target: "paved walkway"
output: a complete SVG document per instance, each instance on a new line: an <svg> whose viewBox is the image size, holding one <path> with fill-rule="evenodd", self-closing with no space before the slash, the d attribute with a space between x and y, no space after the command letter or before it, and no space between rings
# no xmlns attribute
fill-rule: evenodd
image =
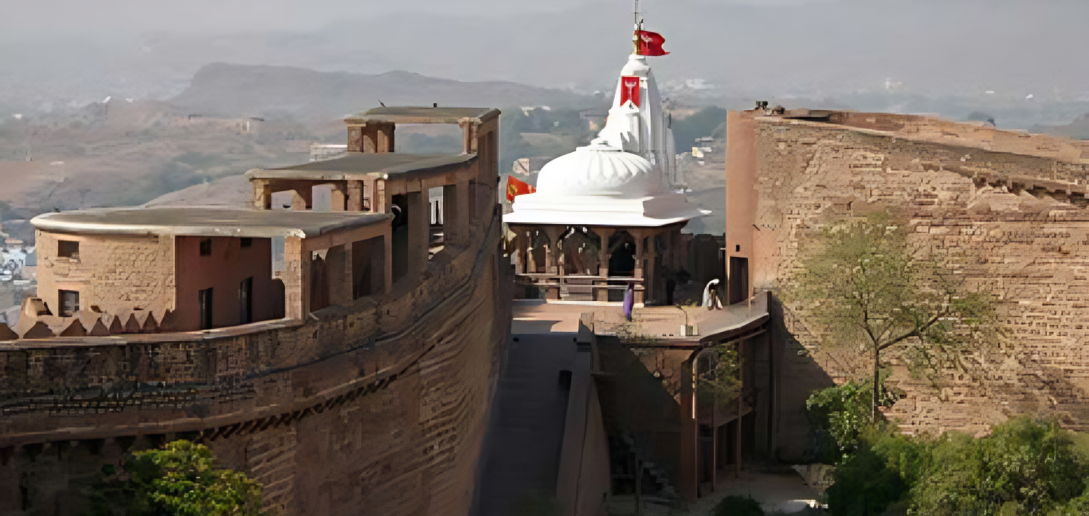
<svg viewBox="0 0 1089 516"><path fill-rule="evenodd" d="M519 300L514 302L514 311L513 333L577 332L581 314L594 313L594 331L599 335L615 334L619 331L633 332L650 338L667 339L681 339L681 327L687 325L695 326L700 335L711 335L767 316L767 294L760 294L750 303L743 303L729 306L722 310L711 311L700 307L658 306L638 307L633 310L633 323L625 321L622 307L618 304L602 303L547 303L542 300Z"/></svg>
<svg viewBox="0 0 1089 516"><path fill-rule="evenodd" d="M717 490L685 508L674 507L661 500L653 499L645 500L643 516L709 516L716 505L726 496L741 496L750 497L759 502L767 514L796 514L805 511L816 502L817 492L805 484L801 477L795 473L773 474L764 474L744 472L739 480L731 477L720 481ZM609 516L633 516L635 512L635 504L633 495L613 496L608 505Z"/></svg>
<svg viewBox="0 0 1089 516"><path fill-rule="evenodd" d="M510 343L507 366L498 386L496 412L486 444L487 457L481 485L479 516L515 516L515 507L529 496L550 498L555 496L559 463L567 406L567 391L559 372L572 369L576 352L574 334L563 333L547 334L529 334L516 331Z"/></svg>

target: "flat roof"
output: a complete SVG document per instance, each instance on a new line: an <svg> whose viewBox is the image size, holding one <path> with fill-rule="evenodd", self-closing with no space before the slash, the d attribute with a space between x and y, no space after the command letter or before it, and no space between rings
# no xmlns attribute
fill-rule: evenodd
<svg viewBox="0 0 1089 516"><path fill-rule="evenodd" d="M261 238L288 237L310 238L336 231L383 223L392 218L391 214L377 214L353 212L322 212L283 210L232 209L216 207L156 207L148 208L132 207L83 210L42 214L31 221L36 228L43 231L80 234L99 234Z"/></svg>
<svg viewBox="0 0 1089 516"><path fill-rule="evenodd" d="M448 124L457 124L464 120L479 123L485 122L500 115L500 110L492 108L457 107L389 106L371 109L363 113L359 113L348 116L345 121L349 123L384 122L402 124L425 124L429 123Z"/></svg>
<svg viewBox="0 0 1089 516"><path fill-rule="evenodd" d="M466 163L476 158L477 154L416 154L394 153L353 153L332 159L312 162L293 166L271 169L253 169L246 173L247 179L345 180L359 180L367 177L405 175Z"/></svg>

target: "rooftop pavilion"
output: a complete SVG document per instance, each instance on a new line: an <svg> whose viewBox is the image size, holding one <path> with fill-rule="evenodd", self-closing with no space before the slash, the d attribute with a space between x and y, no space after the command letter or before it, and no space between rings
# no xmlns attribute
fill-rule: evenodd
<svg viewBox="0 0 1089 516"><path fill-rule="evenodd" d="M87 318L108 319L108 332L194 331L240 325L281 318L299 319L328 306L347 304L362 297L389 292L392 284L391 233L392 214L314 212L188 207L98 209L44 214L31 221L38 231L37 248L43 259L38 291L42 306L16 330L24 336L37 321L56 329L74 328L79 318L85 328L95 325ZM274 272L274 241L283 243L283 270ZM125 328L132 317L136 328Z"/></svg>
<svg viewBox="0 0 1089 516"><path fill-rule="evenodd" d="M301 320L328 307L349 305L362 297L391 294L403 278L407 289L424 281L432 259L440 269L473 244L474 236L491 224L496 197L498 110L486 108L386 107L347 117L348 154L339 158L288 167L250 170L246 175L253 187L253 207L244 209L206 206L157 206L85 210L41 215L32 221L38 232L39 296L24 306L16 336L23 339L94 335L209 330L283 318ZM457 123L465 131L462 153L414 155L393 152L396 123ZM315 193L324 189L326 206L314 207ZM273 202L272 195L287 193L287 202Z"/></svg>
<svg viewBox="0 0 1089 516"><path fill-rule="evenodd" d="M377 108L347 117L347 154L338 158L282 168L250 170L247 174L253 185L255 207L260 210L287 207L293 210L314 210L316 194L327 195L333 212L392 213L393 280L425 270L427 263L447 247L464 247L481 221L486 219L495 203L498 166L498 110L489 108L399 106ZM396 124L458 124L463 130L462 150L457 154L404 154L395 152ZM281 196L283 200L273 202L273 196Z"/></svg>

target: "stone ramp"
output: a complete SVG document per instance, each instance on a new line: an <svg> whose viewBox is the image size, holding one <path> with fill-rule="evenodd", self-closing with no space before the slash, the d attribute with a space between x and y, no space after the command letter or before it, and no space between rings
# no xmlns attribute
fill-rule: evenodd
<svg viewBox="0 0 1089 516"><path fill-rule="evenodd" d="M487 457L483 472L477 509L478 516L512 516L516 505L527 496L535 495L550 499L555 497L571 376L561 372L574 370L576 353L575 333L552 333L548 334L517 334L512 336L506 369L499 382L495 415L485 444Z"/></svg>

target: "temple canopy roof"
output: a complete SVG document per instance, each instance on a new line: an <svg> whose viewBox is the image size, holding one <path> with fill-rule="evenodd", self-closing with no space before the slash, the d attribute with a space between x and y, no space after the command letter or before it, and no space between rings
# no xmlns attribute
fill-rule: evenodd
<svg viewBox="0 0 1089 516"><path fill-rule="evenodd" d="M540 172L537 187L537 193L550 197L577 196L603 196L623 198L641 198L661 193L663 188L652 164L642 157L607 145L604 139L595 139L590 146L578 148L575 152L562 156L546 164Z"/></svg>

